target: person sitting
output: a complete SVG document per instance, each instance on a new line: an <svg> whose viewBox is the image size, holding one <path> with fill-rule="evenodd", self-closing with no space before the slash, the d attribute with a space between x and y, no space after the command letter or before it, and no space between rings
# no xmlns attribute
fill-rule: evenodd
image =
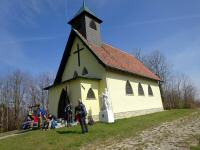
<svg viewBox="0 0 200 150"><path fill-rule="evenodd" d="M48 127L48 123L47 112L43 107L41 110L40 108L40 119L41 117L42 127L41 125L42 129L46 129Z"/></svg>
<svg viewBox="0 0 200 150"><path fill-rule="evenodd" d="M51 128L49 128L50 121L47 117L43 122L43 127L41 128L46 130Z"/></svg>
<svg viewBox="0 0 200 150"><path fill-rule="evenodd" d="M33 124L32 128L35 129L33 128L38 128L39 118L38 119L37 115L33 115Z"/></svg>
<svg viewBox="0 0 200 150"><path fill-rule="evenodd" d="M38 118L38 128L41 128L42 121L41 114L40 104L36 104L35 106L36 110L35 109L35 114Z"/></svg>
<svg viewBox="0 0 200 150"><path fill-rule="evenodd" d="M55 129L57 125L56 117L53 115L52 116L51 125L51 129Z"/></svg>
<svg viewBox="0 0 200 150"><path fill-rule="evenodd" d="M29 106L28 109L28 117L30 117L30 119L33 119L33 113L32 106Z"/></svg>
<svg viewBox="0 0 200 150"><path fill-rule="evenodd" d="M32 128L31 127L31 121L32 121L30 117L28 116L27 116L22 125L22 129L24 130Z"/></svg>

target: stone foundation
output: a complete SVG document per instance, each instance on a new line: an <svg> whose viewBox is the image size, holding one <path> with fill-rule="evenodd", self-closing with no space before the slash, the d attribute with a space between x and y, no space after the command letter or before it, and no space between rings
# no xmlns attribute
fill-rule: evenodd
<svg viewBox="0 0 200 150"><path fill-rule="evenodd" d="M147 109L143 110L131 111L127 112L115 113L114 114L115 119L119 119L128 118L135 116L146 115L144 114L149 114L157 112L159 112L163 111L163 108L155 108L151 109Z"/></svg>
<svg viewBox="0 0 200 150"><path fill-rule="evenodd" d="M99 121L99 115L93 115L92 117L95 122L98 121ZM87 116L87 120L88 122L88 117L90 116Z"/></svg>
<svg viewBox="0 0 200 150"><path fill-rule="evenodd" d="M115 120L119 119L128 118L132 117L137 116L148 114L151 114L152 113L164 111L163 108L152 108L154 109L139 110L135 111L123 112L118 113L114 113L114 116ZM94 121L99 121L99 116L97 115L93 116L92 117Z"/></svg>

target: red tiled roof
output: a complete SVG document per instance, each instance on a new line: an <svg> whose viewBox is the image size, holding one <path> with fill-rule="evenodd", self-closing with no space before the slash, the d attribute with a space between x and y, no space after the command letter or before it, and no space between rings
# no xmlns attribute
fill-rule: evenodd
<svg viewBox="0 0 200 150"><path fill-rule="evenodd" d="M107 44L102 44L102 46L100 47L89 43L89 46L91 49L96 55L105 65L119 70L124 71L135 74L141 76L157 80L160 80L160 78L153 73L146 67L145 67L143 63L142 63L132 55L129 54L111 46Z"/></svg>
<svg viewBox="0 0 200 150"><path fill-rule="evenodd" d="M97 46L93 44L88 42L77 30L74 30L77 35L83 40L95 54L105 65L115 69L127 72L141 76L156 80L160 80L160 78L152 72L142 63L136 58L134 56L127 53L117 48L115 48L107 44L104 44L104 42L101 46Z"/></svg>

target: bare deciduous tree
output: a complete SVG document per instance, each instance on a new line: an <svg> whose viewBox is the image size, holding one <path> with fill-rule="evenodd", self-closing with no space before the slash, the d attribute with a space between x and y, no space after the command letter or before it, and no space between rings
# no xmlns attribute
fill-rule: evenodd
<svg viewBox="0 0 200 150"><path fill-rule="evenodd" d="M1 132L6 131L7 131L19 128L19 127L27 113L27 106L36 104L37 103L43 104L45 107L48 102L48 93L42 89L46 86L48 86L52 83L53 79L53 75L49 73L44 73L34 78L31 76L18 70L11 73L4 76L4 77L0 78L0 126Z"/></svg>
<svg viewBox="0 0 200 150"><path fill-rule="evenodd" d="M193 107L196 97L197 93L196 92L196 88L189 79L188 77L182 74L177 74L173 73L172 69L167 61L166 57L161 53L158 51L154 51L149 54L145 55L142 53L140 49L136 49L134 52L136 58L137 58L147 67L153 72L160 77L163 82L159 82L163 103L165 109L180 108L189 108Z"/></svg>
<svg viewBox="0 0 200 150"><path fill-rule="evenodd" d="M37 83L39 90L39 100L43 106L47 108L48 106L48 91L44 90L45 87L49 86L53 83L54 75L50 73L44 73L40 74L37 78Z"/></svg>

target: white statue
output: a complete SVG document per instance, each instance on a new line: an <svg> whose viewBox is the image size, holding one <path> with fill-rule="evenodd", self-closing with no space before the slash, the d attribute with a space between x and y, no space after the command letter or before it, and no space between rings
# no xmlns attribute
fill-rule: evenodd
<svg viewBox="0 0 200 150"><path fill-rule="evenodd" d="M101 119L103 122L112 123L114 122L114 115L112 111L112 108L111 103L109 98L109 94L107 89L105 89L105 93L103 93L101 98L102 100L103 105L101 113L100 112Z"/></svg>
<svg viewBox="0 0 200 150"><path fill-rule="evenodd" d="M106 88L105 90L105 94L104 92L102 97L103 103L103 110L111 110L112 108L111 109L111 104L109 100L108 90Z"/></svg>

